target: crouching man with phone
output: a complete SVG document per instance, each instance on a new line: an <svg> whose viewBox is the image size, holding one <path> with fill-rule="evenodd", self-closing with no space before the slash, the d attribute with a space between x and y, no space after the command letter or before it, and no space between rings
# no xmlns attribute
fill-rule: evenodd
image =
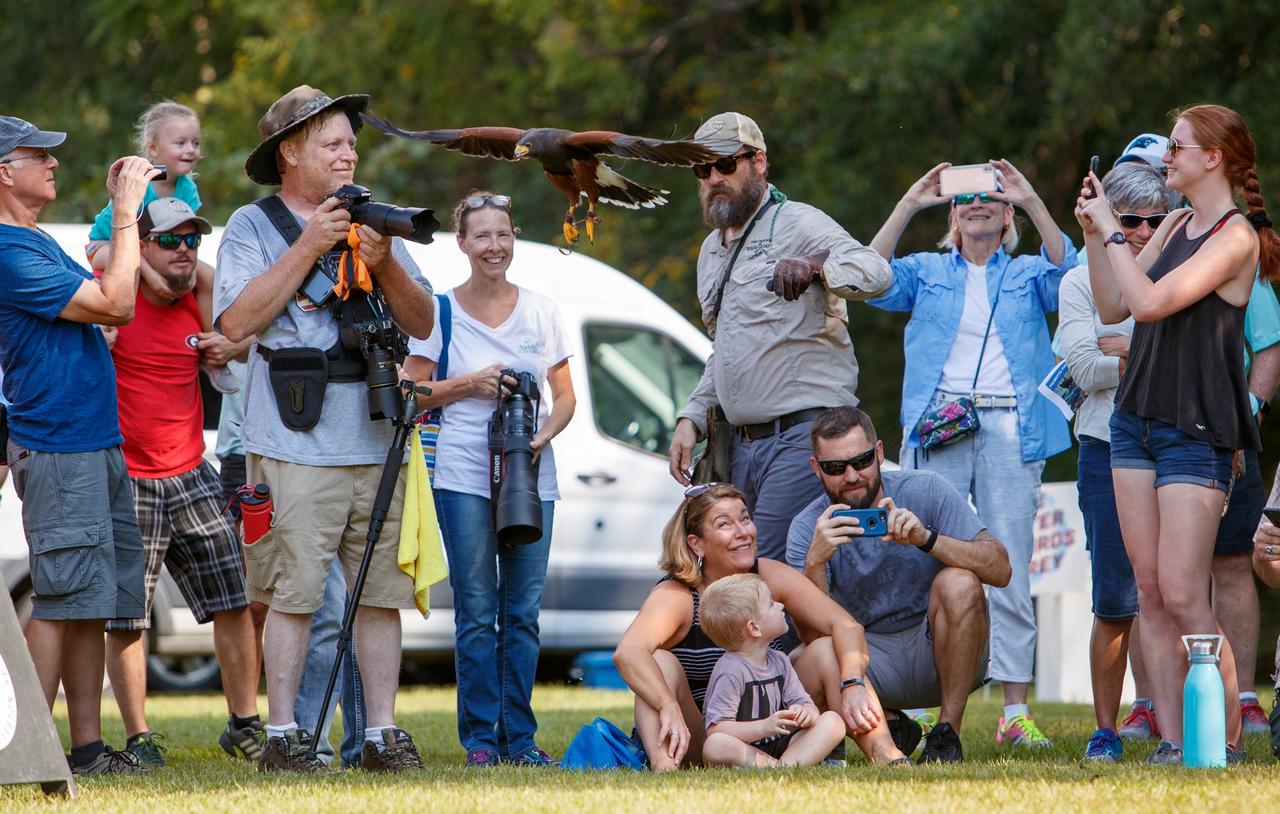
<svg viewBox="0 0 1280 814"><path fill-rule="evenodd" d="M939 722L930 730L919 762L956 762L964 760L958 732L969 693L985 682L988 663L988 612L982 585L1005 586L1012 572L1006 549L987 530L962 496L941 475L923 470L881 472L885 452L869 416L854 406L829 408L817 417L811 431L812 465L826 492L803 509L791 523L786 560L827 593L865 627L870 660L866 678L875 686L888 716L896 709L941 706ZM909 756L921 738L920 726L901 713L889 723L896 745ZM869 536L868 528L883 528L884 536ZM856 510L877 510L884 510L883 517Z"/></svg>

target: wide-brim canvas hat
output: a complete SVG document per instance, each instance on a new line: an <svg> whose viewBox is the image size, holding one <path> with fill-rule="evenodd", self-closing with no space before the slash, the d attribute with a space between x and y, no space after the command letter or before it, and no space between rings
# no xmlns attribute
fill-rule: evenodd
<svg viewBox="0 0 1280 814"><path fill-rule="evenodd" d="M307 85L301 85L293 89L273 103L257 125L262 141L250 154L245 164L245 172L251 180L260 185L277 185L282 182L276 159L276 153L281 140L306 121L335 107L341 108L350 120L354 132L358 131L362 124L359 114L367 108L370 96L366 94L353 94L332 98L320 90Z"/></svg>

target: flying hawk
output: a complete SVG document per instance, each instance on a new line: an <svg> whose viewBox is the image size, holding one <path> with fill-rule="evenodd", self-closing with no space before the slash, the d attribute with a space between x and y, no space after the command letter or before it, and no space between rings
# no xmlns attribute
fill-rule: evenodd
<svg viewBox="0 0 1280 814"><path fill-rule="evenodd" d="M717 161L722 155L695 141L650 139L611 131L592 131L576 132L553 128L522 129L510 127L491 126L421 131L406 131L367 113L361 113L363 119L376 129L388 134L427 142L472 156L517 161L528 157L538 160L551 183L568 197L569 204L563 227L566 242L573 246L580 236L573 215L583 196L588 201L585 223L588 239L593 241L595 225L601 221L596 212L597 203L602 202L632 209L655 207L666 203L669 192L644 186L627 178L599 161L600 154L670 166L687 166Z"/></svg>

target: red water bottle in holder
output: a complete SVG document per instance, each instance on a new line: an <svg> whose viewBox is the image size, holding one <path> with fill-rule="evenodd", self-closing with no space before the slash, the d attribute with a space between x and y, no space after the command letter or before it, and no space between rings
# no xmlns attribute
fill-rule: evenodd
<svg viewBox="0 0 1280 814"><path fill-rule="evenodd" d="M235 492L241 508L244 545L253 545L270 529L272 523L273 505L269 487L267 483L244 484Z"/></svg>

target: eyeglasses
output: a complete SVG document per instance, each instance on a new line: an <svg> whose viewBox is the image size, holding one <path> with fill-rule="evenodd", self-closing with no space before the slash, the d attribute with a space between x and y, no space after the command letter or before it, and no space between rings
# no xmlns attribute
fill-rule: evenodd
<svg viewBox="0 0 1280 814"><path fill-rule="evenodd" d="M994 203L999 203L998 199L987 193L966 193L964 194L958 194L954 196L954 203L958 205L968 205L974 203L975 199L987 204Z"/></svg>
<svg viewBox="0 0 1280 814"><path fill-rule="evenodd" d="M15 164L22 161L31 160L37 160L45 164L52 157L50 152L47 150L41 150L33 154L8 159L0 160L0 164Z"/></svg>
<svg viewBox="0 0 1280 814"><path fill-rule="evenodd" d="M1167 150L1170 156L1176 156L1179 150L1190 148L1207 149L1211 149L1200 145L1179 143L1175 138L1171 137L1168 140L1168 145Z"/></svg>
<svg viewBox="0 0 1280 814"><path fill-rule="evenodd" d="M465 200L466 207L469 209L478 209L490 204L498 208L510 210L512 202L511 197L504 195L484 195L470 197Z"/></svg>
<svg viewBox="0 0 1280 814"><path fill-rule="evenodd" d="M1122 228L1127 229L1136 229L1140 227L1143 222L1146 222L1152 230L1158 229L1167 216L1167 213L1154 214L1145 216L1129 213L1122 213L1118 212L1113 209L1113 213L1117 217Z"/></svg>
<svg viewBox="0 0 1280 814"><path fill-rule="evenodd" d="M745 153L723 157L714 162L692 165L691 169L698 179L705 180L709 178L713 168L724 176L735 174L739 160L754 158L758 151L753 149Z"/></svg>
<svg viewBox="0 0 1280 814"><path fill-rule="evenodd" d="M182 235L171 233L159 233L146 236L143 240L156 243L162 249L169 251L177 250L184 242L189 249L194 250L200 246L202 239L202 235L198 233L193 233Z"/></svg>
<svg viewBox="0 0 1280 814"><path fill-rule="evenodd" d="M841 460L824 460L818 461L818 465L822 472L830 476L839 476L844 474L847 467L851 466L856 470L862 470L868 468L875 461L877 449L874 445L870 449L849 459Z"/></svg>

